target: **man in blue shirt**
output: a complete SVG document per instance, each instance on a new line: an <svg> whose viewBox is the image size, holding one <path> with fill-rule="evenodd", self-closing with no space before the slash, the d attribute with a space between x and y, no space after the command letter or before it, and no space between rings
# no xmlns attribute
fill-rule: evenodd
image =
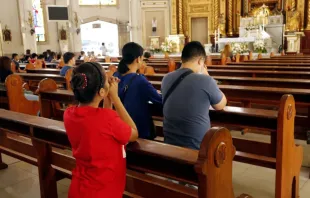
<svg viewBox="0 0 310 198"><path fill-rule="evenodd" d="M61 76L65 76L67 71L72 68L75 64L75 56L72 52L68 52L64 54L63 57L63 58L65 65L61 70L60 73Z"/></svg>
<svg viewBox="0 0 310 198"><path fill-rule="evenodd" d="M209 75L205 66L206 54L203 46L198 42L189 42L184 48L182 52L182 67L175 71L166 75L162 82L162 94L164 102L163 112L164 114L164 123L163 127L165 139L165 143L199 150L201 142L205 134L210 128L209 109L211 105L215 110L222 110L226 105L227 101L225 96L219 89L215 80L211 77ZM179 83L166 99L168 91L181 75L183 77L186 72L188 75L178 82Z"/></svg>

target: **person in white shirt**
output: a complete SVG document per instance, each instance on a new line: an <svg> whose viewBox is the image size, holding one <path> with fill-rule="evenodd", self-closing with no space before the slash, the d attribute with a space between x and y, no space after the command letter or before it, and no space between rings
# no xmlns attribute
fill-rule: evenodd
<svg viewBox="0 0 310 198"><path fill-rule="evenodd" d="M157 30L157 21L155 17L152 19L152 31L153 35L155 35Z"/></svg>
<svg viewBox="0 0 310 198"><path fill-rule="evenodd" d="M102 56L106 56L107 52L107 47L106 49L105 43L102 43L102 47L101 48L102 52Z"/></svg>

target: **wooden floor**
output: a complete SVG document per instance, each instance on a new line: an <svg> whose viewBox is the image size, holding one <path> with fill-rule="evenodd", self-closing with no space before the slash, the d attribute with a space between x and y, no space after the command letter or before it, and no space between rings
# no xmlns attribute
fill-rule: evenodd
<svg viewBox="0 0 310 198"><path fill-rule="evenodd" d="M5 163L9 164L9 168L5 170L0 170L0 198L39 198L40 196L37 167L31 165L7 156L3 154L3 159ZM275 170L236 162L233 163L233 183L236 196L245 193L252 195L255 198L274 198L275 174ZM310 169L302 166L300 178L300 198L309 198L310 192L310 179L308 178ZM59 198L67 198L70 182L68 179L64 179L58 182L58 192ZM250 139L253 138L258 138L262 141L269 139L257 134L247 134L243 136L238 132L231 133L234 137Z"/></svg>

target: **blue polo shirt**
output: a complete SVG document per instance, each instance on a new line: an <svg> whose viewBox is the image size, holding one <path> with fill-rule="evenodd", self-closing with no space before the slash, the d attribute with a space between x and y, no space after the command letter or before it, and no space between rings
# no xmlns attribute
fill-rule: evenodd
<svg viewBox="0 0 310 198"><path fill-rule="evenodd" d="M73 67L69 66L64 66L60 71L60 75L63 76L65 76L67 71Z"/></svg>
<svg viewBox="0 0 310 198"><path fill-rule="evenodd" d="M133 73L128 74L123 76L117 72L113 75L117 77L121 80L118 86L119 88L119 96L129 114L135 123L137 127L139 134L139 138L149 139L151 135L151 131L152 123L151 113L149 107L149 102L152 102L154 104L162 104L162 99L161 95L157 93L157 91L150 82L146 79L144 75L141 75ZM124 89L126 85L128 85L131 80L135 75L136 76L132 81L129 86L126 93L124 99Z"/></svg>

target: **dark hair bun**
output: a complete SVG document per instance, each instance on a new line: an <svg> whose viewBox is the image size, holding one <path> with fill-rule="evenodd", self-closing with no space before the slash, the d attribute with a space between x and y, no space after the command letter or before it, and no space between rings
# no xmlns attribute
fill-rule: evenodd
<svg viewBox="0 0 310 198"><path fill-rule="evenodd" d="M85 78L82 74L78 73L77 73L73 75L71 81L71 87L73 90L78 89L83 89L83 85L84 87L87 82L85 82Z"/></svg>
<svg viewBox="0 0 310 198"><path fill-rule="evenodd" d="M100 89L104 87L104 84L106 80L104 73L100 64L96 63L83 63L74 69L72 75L71 83L71 87L74 93L75 99L82 103L86 104L92 102L94 98Z"/></svg>

